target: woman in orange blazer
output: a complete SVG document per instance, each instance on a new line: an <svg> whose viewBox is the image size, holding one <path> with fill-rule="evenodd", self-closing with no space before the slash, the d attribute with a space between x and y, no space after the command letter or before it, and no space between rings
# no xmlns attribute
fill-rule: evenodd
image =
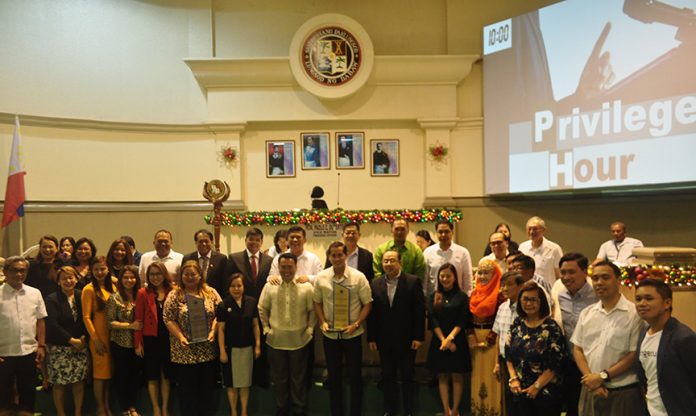
<svg viewBox="0 0 696 416"><path fill-rule="evenodd" d="M169 380L172 375L172 365L170 359L169 333L162 318L164 302L172 286L166 266L161 262L153 262L146 270L147 287L139 289L136 298L135 320L142 323L142 330L135 331L134 341L136 352L139 356L144 357L146 377L148 381L148 390L153 408L152 414L156 416L168 416L169 386ZM159 403L159 395L161 391L162 403Z"/></svg>

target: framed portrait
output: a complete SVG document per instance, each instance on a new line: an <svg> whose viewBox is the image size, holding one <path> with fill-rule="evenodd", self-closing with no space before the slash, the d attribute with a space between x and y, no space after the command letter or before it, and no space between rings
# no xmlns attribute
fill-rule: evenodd
<svg viewBox="0 0 696 416"><path fill-rule="evenodd" d="M295 162L294 155L295 141L266 141L267 165L266 176L270 178L291 177L295 177Z"/></svg>
<svg viewBox="0 0 696 416"><path fill-rule="evenodd" d="M330 169L330 162L329 143L330 133L301 133L301 137L302 149L301 153L302 165L302 170L326 169Z"/></svg>
<svg viewBox="0 0 696 416"><path fill-rule="evenodd" d="M370 141L370 147L372 156L371 165L371 176L399 176L399 139L377 139Z"/></svg>
<svg viewBox="0 0 696 416"><path fill-rule="evenodd" d="M364 158L364 132L337 132L335 135L336 159L336 169L362 169L365 167Z"/></svg>

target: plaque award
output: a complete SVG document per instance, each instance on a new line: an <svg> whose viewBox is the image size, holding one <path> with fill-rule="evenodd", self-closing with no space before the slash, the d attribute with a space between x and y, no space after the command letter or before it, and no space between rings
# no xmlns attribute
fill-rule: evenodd
<svg viewBox="0 0 696 416"><path fill-rule="evenodd" d="M186 301L188 308L189 323L188 334L189 343L192 344L197 343L208 342L208 336L209 332L207 315L205 307L204 299L193 296L186 293Z"/></svg>
<svg viewBox="0 0 696 416"><path fill-rule="evenodd" d="M349 288L338 283L333 282L333 319L330 326L329 331L334 332L343 332L350 324L350 288Z"/></svg>

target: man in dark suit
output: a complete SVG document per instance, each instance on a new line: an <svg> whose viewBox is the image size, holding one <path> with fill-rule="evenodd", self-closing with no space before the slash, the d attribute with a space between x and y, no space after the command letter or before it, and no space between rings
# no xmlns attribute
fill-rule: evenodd
<svg viewBox="0 0 696 416"><path fill-rule="evenodd" d="M205 280L208 285L212 287L224 298L226 294L224 290L225 274L225 269L227 261L227 257L220 253L212 251L213 234L209 230L201 229L194 234L194 240L196 244L197 250L184 256L182 260L182 266L186 261L194 260L198 262Z"/></svg>
<svg viewBox="0 0 696 416"><path fill-rule="evenodd" d="M245 242L246 249L242 251L230 254L228 258L226 276L228 277L234 273L242 273L244 277L245 295L251 296L258 300L268 277L272 263L273 258L265 254L260 250L263 243L263 234L261 230L257 228L251 228L246 231Z"/></svg>
<svg viewBox="0 0 696 416"><path fill-rule="evenodd" d="M347 259L346 263L348 266L358 270L364 274L370 283L374 277L374 272L372 264L373 260L373 254L368 250L358 246L358 242L360 238L360 225L355 222L345 223L343 227L343 241L348 251ZM324 268L328 268L332 266L328 257L328 255Z"/></svg>
<svg viewBox="0 0 696 416"><path fill-rule="evenodd" d="M693 378L696 373L696 363L694 359L696 352L696 333L671 315L672 309L672 292L669 286L661 280L653 279L643 279L638 286L635 294L637 314L649 324L641 330L638 342L638 360L636 365L638 376L647 392L647 407L651 414L686 415L693 414L696 397L696 383Z"/></svg>
<svg viewBox="0 0 696 416"><path fill-rule="evenodd" d="M246 249L242 251L230 254L227 261L227 270L225 276L228 277L235 273L240 273L244 275L244 287L245 295L253 297L258 301L269 274L273 260L273 258L263 253L261 249L263 242L263 232L257 228L249 228L246 233L245 240ZM260 357L255 362L253 368L253 380L256 385L265 388L269 386L269 375L268 370L266 337L261 330L261 346L262 352Z"/></svg>
<svg viewBox="0 0 696 416"><path fill-rule="evenodd" d="M372 174L389 174L390 161L387 153L383 149L383 144L380 142L376 144L376 149L373 153L373 169Z"/></svg>
<svg viewBox="0 0 696 416"><path fill-rule="evenodd" d="M368 346L373 351L379 351L381 365L385 415L395 415L399 407L398 402L397 369L401 372L404 415L413 414L413 404L414 388L413 379L416 350L421 346L425 335L425 303L421 279L415 276L401 272L400 252L393 250L387 250L382 257L383 275L371 282L373 301L372 311L368 317Z"/></svg>

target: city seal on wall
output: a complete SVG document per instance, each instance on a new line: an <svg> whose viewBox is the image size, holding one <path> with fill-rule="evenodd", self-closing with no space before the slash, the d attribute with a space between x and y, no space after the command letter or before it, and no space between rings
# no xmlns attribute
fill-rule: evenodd
<svg viewBox="0 0 696 416"><path fill-rule="evenodd" d="M321 99L342 99L354 94L366 84L371 74L374 63L374 52L372 42L364 28L356 21L344 15L331 13L312 17L298 28L290 44L289 57L291 71L298 85L304 90Z"/></svg>
<svg viewBox="0 0 696 416"><path fill-rule="evenodd" d="M317 29L307 37L302 47L302 64L305 71L310 78L323 85L332 86L339 86L351 81L361 68L362 54L360 44L356 38L350 31L338 26L328 26Z"/></svg>

